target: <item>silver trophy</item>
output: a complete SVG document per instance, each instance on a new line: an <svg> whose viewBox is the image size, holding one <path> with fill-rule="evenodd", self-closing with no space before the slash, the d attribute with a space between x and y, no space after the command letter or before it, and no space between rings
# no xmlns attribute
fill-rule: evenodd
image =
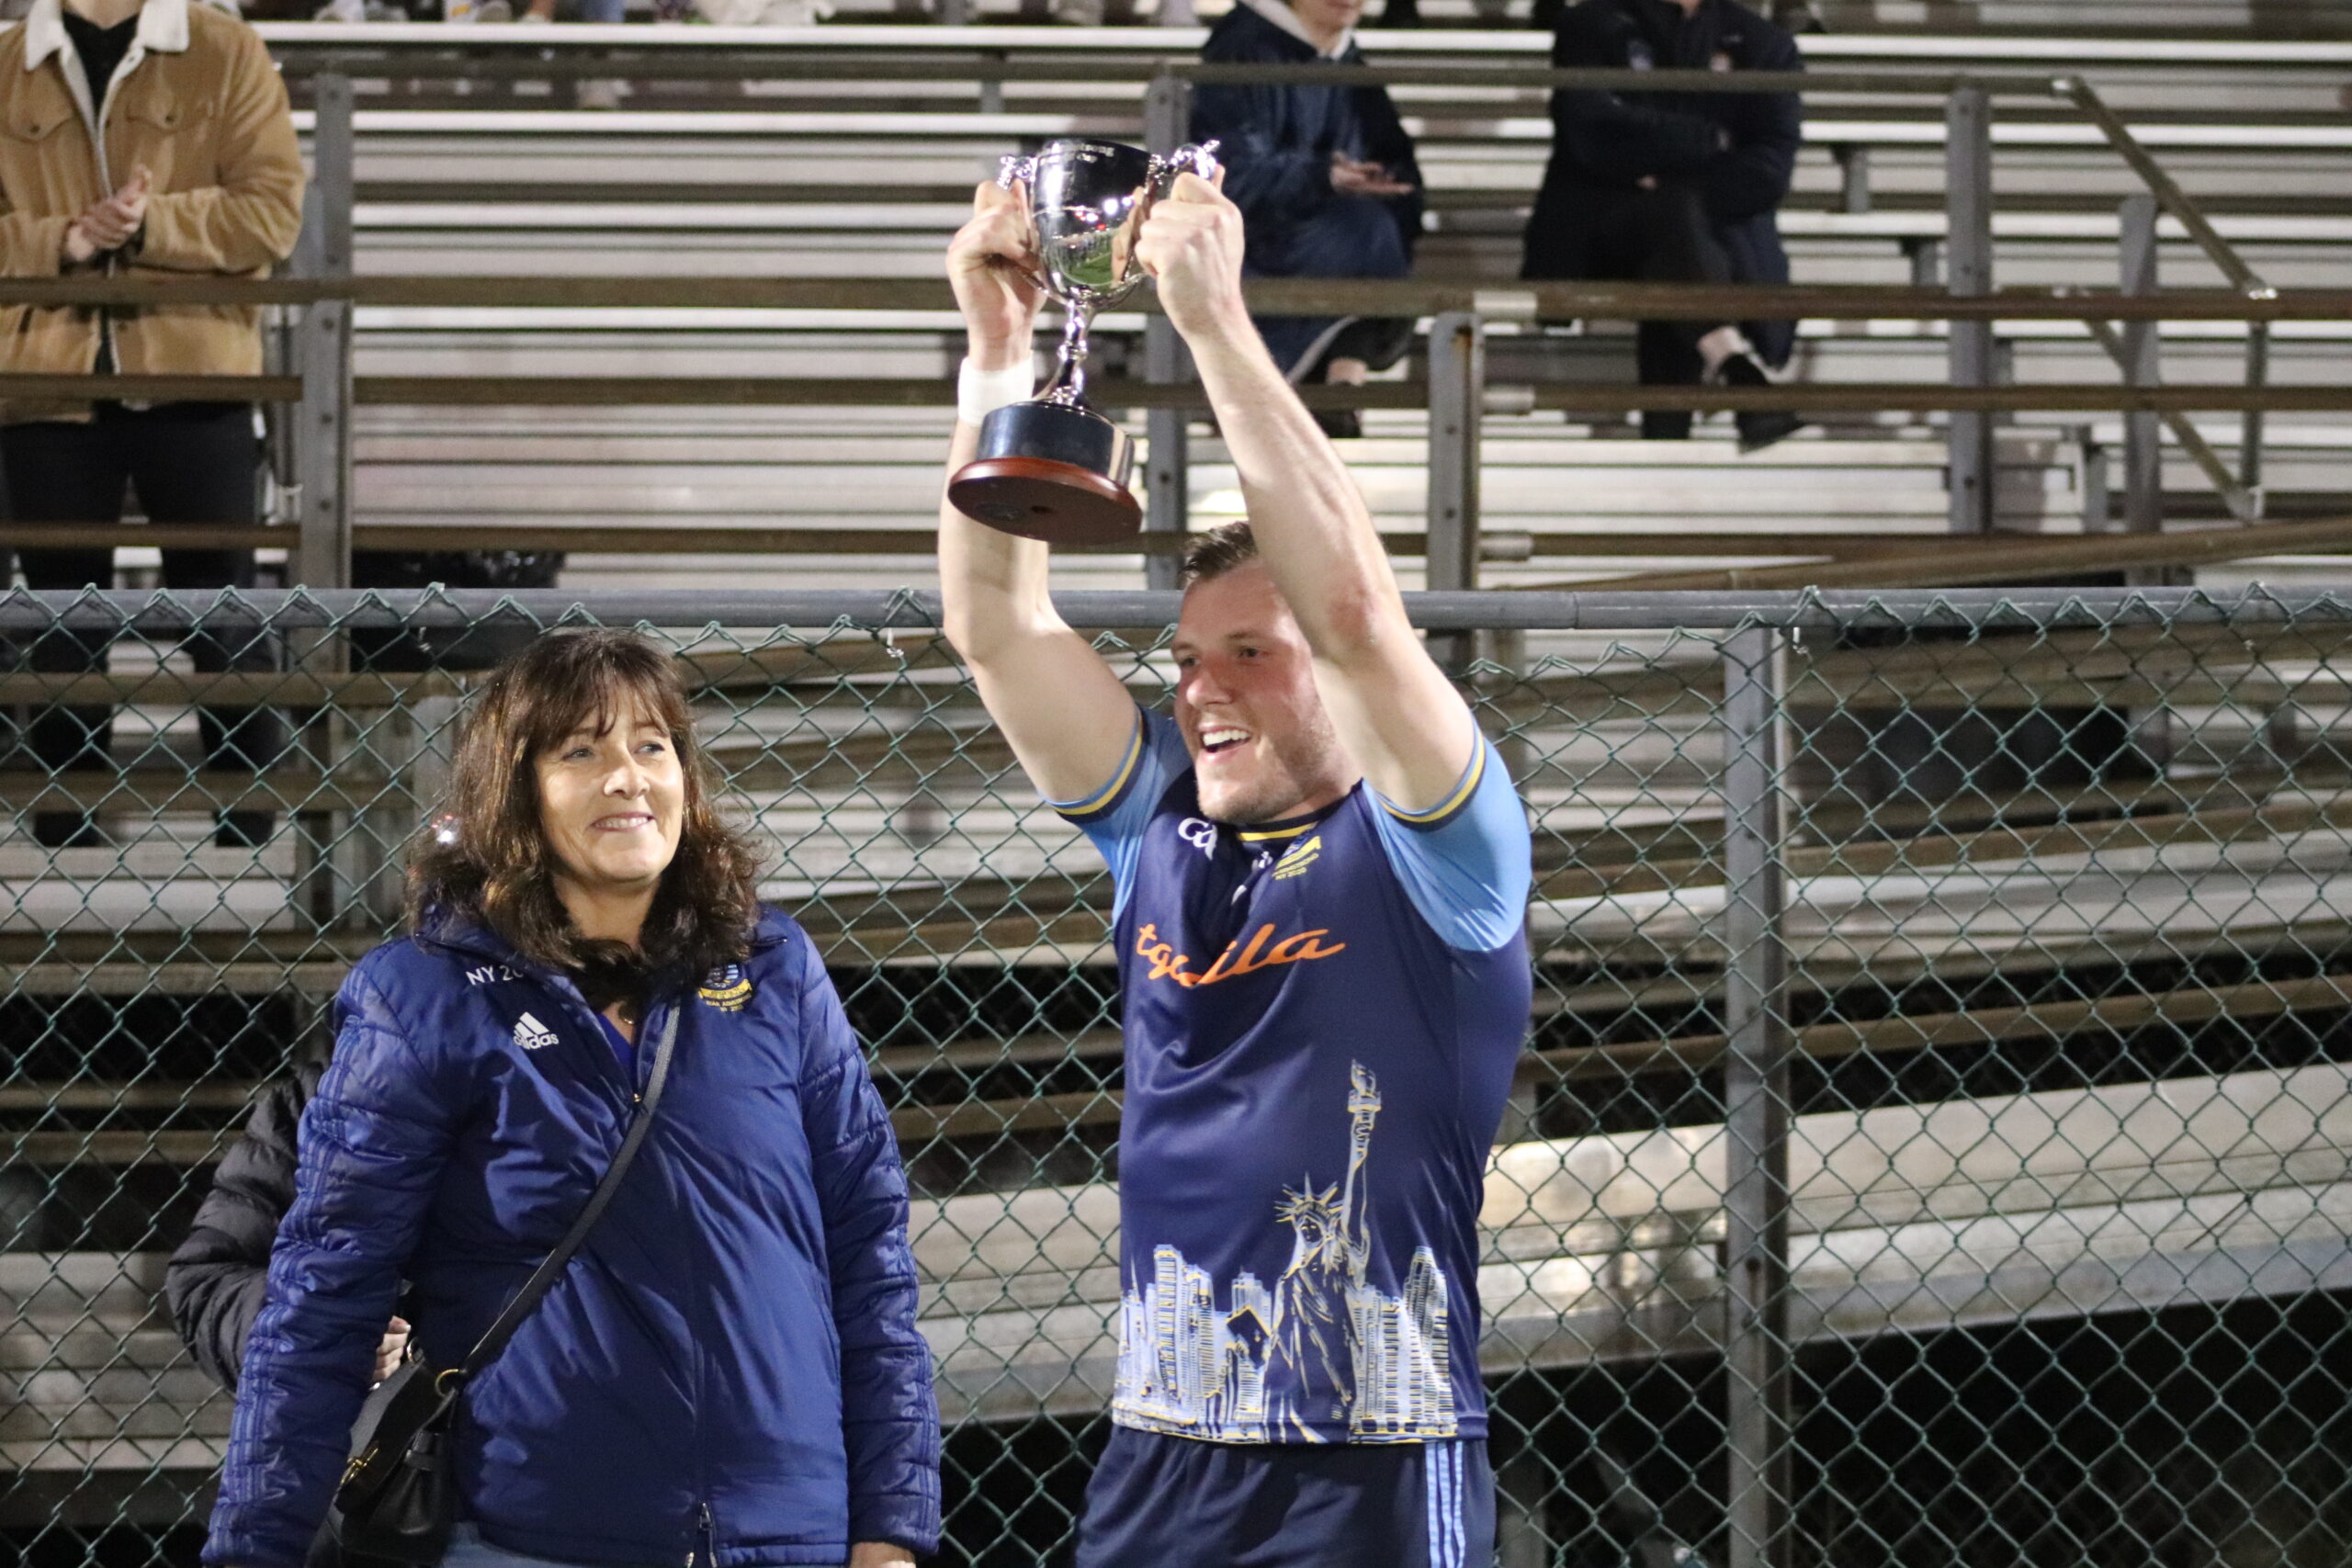
<svg viewBox="0 0 2352 1568"><path fill-rule="evenodd" d="M1133 458L1132 441L1118 426L1083 405L1089 327L1095 314L1126 298L1144 278L1134 247L1143 221L1182 172L1214 178L1216 143L1185 147L1164 158L1116 142L1061 139L1033 156L1003 158L998 183L1024 195L1040 265L1030 279L1065 310L1065 329L1055 370L1037 398L996 410L982 423L978 457L956 472L949 484L949 500L965 514L1004 532L1059 543L1114 543L1140 531L1142 512L1127 487Z"/></svg>

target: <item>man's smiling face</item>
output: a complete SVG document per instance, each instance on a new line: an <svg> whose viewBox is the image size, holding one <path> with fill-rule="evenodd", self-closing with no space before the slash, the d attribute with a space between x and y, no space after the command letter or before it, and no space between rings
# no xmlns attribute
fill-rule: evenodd
<svg viewBox="0 0 2352 1568"><path fill-rule="evenodd" d="M1329 805L1351 788L1360 772L1337 739L1314 679L1311 652L1265 567L1252 561L1187 588L1172 649L1180 671L1174 715L1194 765L1202 812L1212 819L1239 825L1275 820Z"/></svg>

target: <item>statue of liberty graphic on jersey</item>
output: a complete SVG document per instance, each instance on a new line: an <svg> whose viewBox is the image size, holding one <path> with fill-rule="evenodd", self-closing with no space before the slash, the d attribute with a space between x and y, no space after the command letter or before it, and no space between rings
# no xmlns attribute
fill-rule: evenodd
<svg viewBox="0 0 2352 1568"><path fill-rule="evenodd" d="M1131 1280L1123 1297L1121 1346L1114 1407L1124 1425L1220 1441L1325 1441L1317 1426L1342 1427L1353 1440L1421 1440L1458 1435L1450 1365L1448 1285L1429 1246L1416 1247L1400 1294L1387 1295L1372 1283L1366 1167L1381 1100L1374 1077L1353 1062L1346 1106L1351 1130L1347 1168L1338 1184L1317 1187L1310 1176L1283 1192L1274 1213L1293 1232L1292 1257L1270 1289L1250 1272L1237 1273L1220 1310L1214 1281L1171 1245L1156 1247L1152 1279Z"/></svg>

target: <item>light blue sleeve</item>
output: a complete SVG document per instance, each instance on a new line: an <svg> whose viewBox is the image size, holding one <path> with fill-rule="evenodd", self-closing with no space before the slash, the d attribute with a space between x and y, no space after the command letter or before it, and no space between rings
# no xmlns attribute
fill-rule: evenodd
<svg viewBox="0 0 2352 1568"><path fill-rule="evenodd" d="M1138 707L1127 751L1108 781L1093 794L1072 802L1048 801L1049 806L1082 830L1108 863L1114 885L1114 920L1122 912L1133 885L1148 823L1171 782L1193 766L1181 735L1170 719Z"/></svg>
<svg viewBox="0 0 2352 1568"><path fill-rule="evenodd" d="M1522 930L1532 883L1532 838L1524 808L1493 745L1483 739L1456 788L1440 804L1425 812L1406 812L1369 790L1375 829L1389 861L1419 912L1450 947L1487 953L1517 939Z"/></svg>

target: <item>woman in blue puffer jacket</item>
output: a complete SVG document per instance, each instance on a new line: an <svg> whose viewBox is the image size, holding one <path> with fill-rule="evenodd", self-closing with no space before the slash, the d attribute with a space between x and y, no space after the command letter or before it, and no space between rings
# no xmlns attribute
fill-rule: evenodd
<svg viewBox="0 0 2352 1568"><path fill-rule="evenodd" d="M529 1562L725 1567L904 1563L938 1543L940 1434L908 1239L905 1182L888 1119L819 955L795 922L755 903L756 854L719 817L673 662L639 637L598 630L548 634L501 670L485 687L455 756L450 802L411 857L411 933L368 954L341 988L335 1055L301 1122L296 1200L275 1242L266 1303L248 1343L221 1490L204 1560L221 1568L300 1568L331 1502L384 1324L399 1308L430 1365L456 1366L565 1231L616 1151L667 1017L678 1015L671 1073L645 1145L565 1275L468 1391L456 1465L462 1520L445 1568L505 1568Z"/></svg>

